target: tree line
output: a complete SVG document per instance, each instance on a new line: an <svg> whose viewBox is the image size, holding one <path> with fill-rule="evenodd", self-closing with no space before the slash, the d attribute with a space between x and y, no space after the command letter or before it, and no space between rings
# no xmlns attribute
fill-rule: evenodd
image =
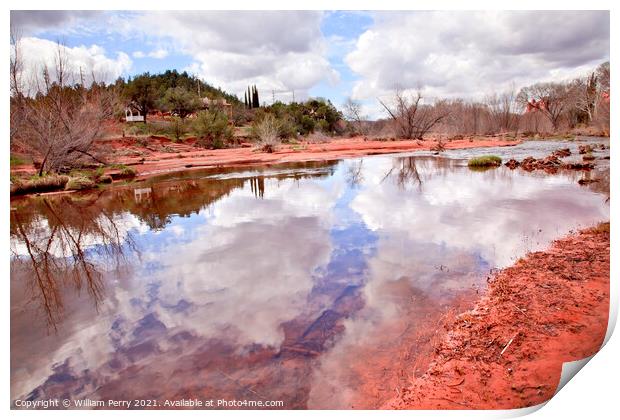
<svg viewBox="0 0 620 420"><path fill-rule="evenodd" d="M458 99L436 99L429 102L420 90L410 93L396 88L390 99L378 99L388 118L375 122L369 121L362 111L361 103L350 98L343 105L344 114L352 129L362 135L387 129L392 131L395 137L410 139L421 139L429 133L452 135L483 135L512 134L537 135L554 134L579 129L587 129L596 134L609 135L610 121L610 63L605 61L589 74L569 81L537 83L517 90L513 87L505 92L488 95L481 101Z"/></svg>
<svg viewBox="0 0 620 420"><path fill-rule="evenodd" d="M343 106L344 114L327 99L318 98L289 103L276 102L269 106L260 107L258 88L250 85L244 95L244 101L187 73L169 70L159 74L144 73L127 79L120 78L110 84L102 83L94 73L72 72L64 46L58 44L53 65L44 67L30 80L25 80L19 39L12 37L10 68L10 134L11 150L16 148L38 156L40 174L59 171L93 161L105 164L105 156L98 155L93 148L95 140L102 137L106 124L114 120L122 121L126 106L146 117L153 111L169 112L171 116L165 123L175 140L180 140L190 131L199 138L199 145L210 148L225 147L226 141L232 138L232 125L252 125L251 135L259 139L258 133L268 133L263 137L285 139L318 132L328 135L378 132L387 127L395 138L422 139L430 133L457 135L536 134L555 133L580 127L596 127L602 133L609 133L610 91L610 62L602 64L588 75L571 81L541 83L490 95L480 102L457 99L428 101L421 92L395 91L391 98L379 101L388 119L372 122L363 114L361 104L349 99ZM234 108L231 122L228 115L215 105L205 111L204 97L223 99ZM190 115L194 116L189 124L185 121Z"/></svg>

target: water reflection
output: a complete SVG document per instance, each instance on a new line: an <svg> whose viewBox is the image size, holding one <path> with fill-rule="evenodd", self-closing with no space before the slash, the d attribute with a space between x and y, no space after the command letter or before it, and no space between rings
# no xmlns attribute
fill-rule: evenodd
<svg viewBox="0 0 620 420"><path fill-rule="evenodd" d="M405 377L398 370L414 361L420 370L432 343L432 332L445 314L469 303L492 269L503 266L572 229L609 218L605 196L579 186L575 174L539 175L501 169L482 173L469 172L460 161L427 157L375 157L357 160L264 168L224 173L209 171L169 175L130 187L114 188L95 194L48 198L37 204L30 199L14 200L11 230L13 249L11 284L11 398L190 398L233 398L285 400L285 408L375 407L395 392ZM36 242L41 250L63 249L54 259L72 264L81 254L70 246L78 235L83 263L98 268L98 308L93 308L93 299L74 293L75 283L61 282L45 296L62 296L65 311L56 333L49 333L32 317L36 310L29 293L37 269L46 264L44 256L29 257L28 243ZM140 256L122 259L123 270L113 269L96 252L112 245L126 254L130 243ZM63 224L71 223L71 236L59 236Z"/></svg>
<svg viewBox="0 0 620 420"><path fill-rule="evenodd" d="M43 198L33 200L34 211L11 211L11 232L12 276L20 277L28 286L30 300L39 304L48 326L55 329L62 316L63 300L61 289L68 284L78 291L85 289L92 299L93 305L96 309L104 296L104 285L102 281L102 265L106 265L106 270L119 266L124 263L127 250L136 252L132 236L119 225L119 221L110 213L94 206L92 202L75 201L65 198L55 200Z"/></svg>

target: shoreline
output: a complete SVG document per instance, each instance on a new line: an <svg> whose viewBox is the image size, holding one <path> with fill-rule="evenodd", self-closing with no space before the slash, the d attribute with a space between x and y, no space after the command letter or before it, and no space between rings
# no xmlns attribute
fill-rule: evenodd
<svg viewBox="0 0 620 420"><path fill-rule="evenodd" d="M489 279L489 286L470 311L463 312L445 323L445 333L435 348L426 372L412 380L399 396L388 401L382 408L388 409L512 409L536 405L552 399L559 382L563 362L578 360L595 354L600 348L606 333L609 313L609 287L610 237L608 221L554 241L547 250L531 253Z"/></svg>
<svg viewBox="0 0 620 420"><path fill-rule="evenodd" d="M365 140L361 137L350 138L333 140L325 143L310 143L297 145L283 144L273 153L258 151L251 147L242 147L226 149L210 150L199 149L189 156L181 154L172 157L167 153L154 153L150 159L127 159L119 163L130 166L137 171L137 178L144 179L153 176L194 169L240 167L248 167L260 165L331 160L387 154L417 151L430 151L437 145L435 140ZM492 147L506 147L521 144L520 140L513 141L496 138L491 139L461 140L447 140L444 144L445 149L462 149Z"/></svg>
<svg viewBox="0 0 620 420"><path fill-rule="evenodd" d="M181 172L204 169L240 169L264 165L267 166L279 164L324 161L417 151L432 151L438 141L433 139L421 140L366 140L362 137L337 139L322 143L282 144L275 152L269 153L257 150L248 146L211 150L200 148L187 144L178 144L162 137L152 136L152 145L148 148L136 145L134 140L130 139L104 141L100 145L116 150L124 150L130 154L148 154L148 159L143 156L139 158L126 156L120 157L115 164L130 167L136 174L130 178L136 181L143 181L153 177ZM443 143L445 149L464 149L490 147L508 147L520 144L523 140L506 140L494 138L447 140ZM11 194L11 198L52 194L70 194L77 190L54 189L46 191L34 191L26 193ZM21 174L36 173L34 165L23 165L11 169L11 174ZM105 175L112 175L116 170L105 171Z"/></svg>

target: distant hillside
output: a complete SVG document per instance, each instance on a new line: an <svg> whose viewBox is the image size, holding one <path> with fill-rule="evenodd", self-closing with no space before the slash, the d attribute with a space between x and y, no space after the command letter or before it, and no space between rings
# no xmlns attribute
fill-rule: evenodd
<svg viewBox="0 0 620 420"><path fill-rule="evenodd" d="M202 97L208 97L212 99L219 98L225 98L229 103L238 104L242 103L236 96L221 89L212 86L195 76L191 76L186 72L179 73L177 70L168 70L162 73L158 74L145 73L134 77L147 77L151 79L155 88L162 97L168 88L181 87L198 94ZM127 82L122 79L118 79L116 85L129 83L130 79Z"/></svg>

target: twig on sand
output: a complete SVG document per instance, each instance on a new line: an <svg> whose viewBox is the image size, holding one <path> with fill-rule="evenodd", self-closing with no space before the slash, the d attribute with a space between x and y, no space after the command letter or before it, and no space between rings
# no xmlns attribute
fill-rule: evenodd
<svg viewBox="0 0 620 420"><path fill-rule="evenodd" d="M515 332L515 335L511 338L503 349L500 354L501 357L507 349L511 344L516 337L517 335Z"/></svg>
<svg viewBox="0 0 620 420"><path fill-rule="evenodd" d="M468 405L467 404L455 401L448 398L443 397L440 397L436 398L432 398L435 399L444 400L449 402L463 406L468 407Z"/></svg>
<svg viewBox="0 0 620 420"><path fill-rule="evenodd" d="M216 370L225 377L230 380L243 389L244 389L256 395L260 398L265 399L265 397L260 394L252 389L250 386L244 386L236 379L219 369Z"/></svg>
<svg viewBox="0 0 620 420"><path fill-rule="evenodd" d="M455 387L460 385L464 383L465 379L464 376L459 382L452 384L445 384L450 387Z"/></svg>
<svg viewBox="0 0 620 420"><path fill-rule="evenodd" d="M524 309L518 307L517 305L513 303L513 304L517 310L518 310L525 315L526 314L525 310L522 310Z"/></svg>

